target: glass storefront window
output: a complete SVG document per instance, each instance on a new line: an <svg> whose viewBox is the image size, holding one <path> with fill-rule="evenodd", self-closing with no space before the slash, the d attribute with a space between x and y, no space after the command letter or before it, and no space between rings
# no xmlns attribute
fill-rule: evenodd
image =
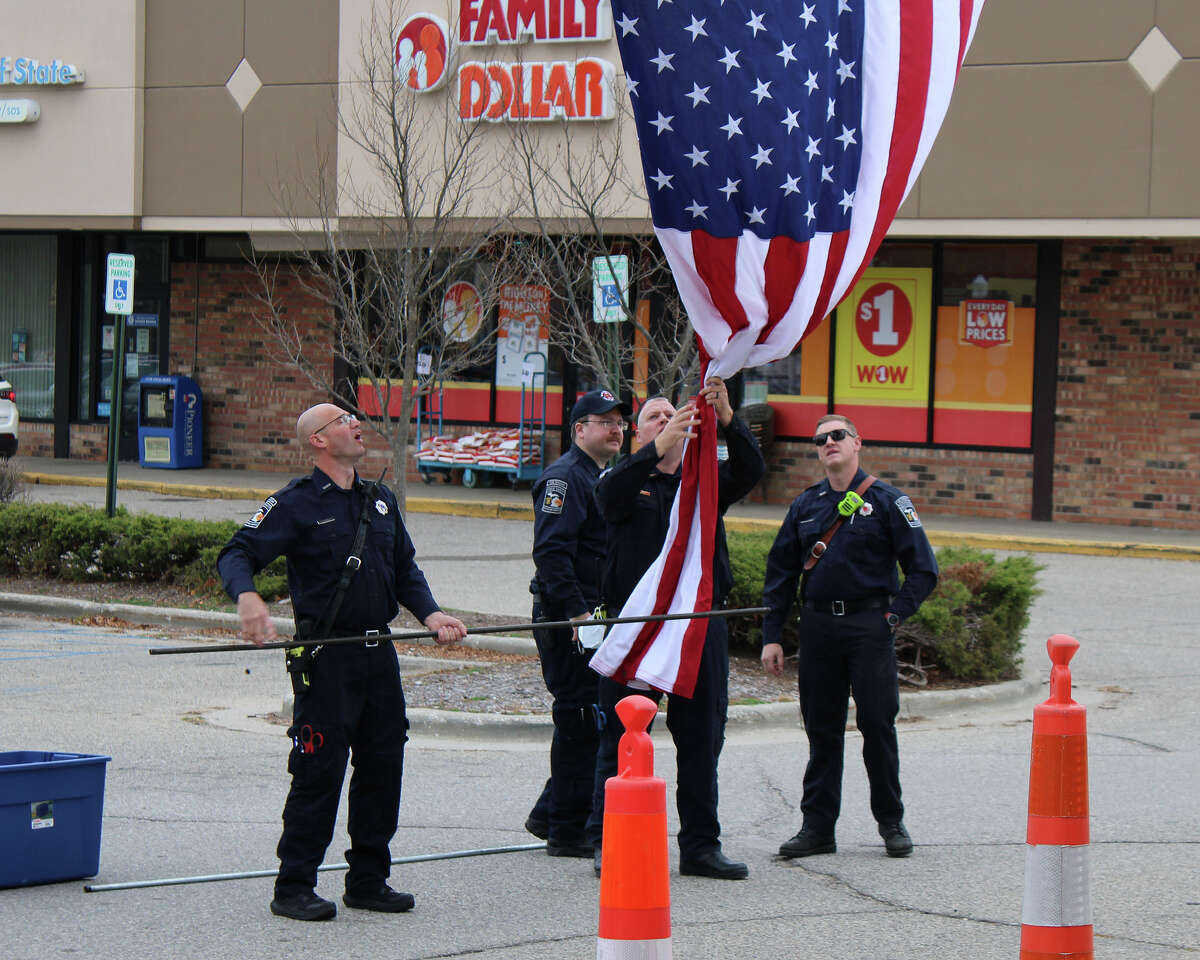
<svg viewBox="0 0 1200 960"><path fill-rule="evenodd" d="M937 331L933 431L933 443L1027 448L1031 442L1033 389L1033 365L1036 319L1037 245L1033 243L945 243L943 250L943 280L936 320Z"/></svg>
<svg viewBox="0 0 1200 960"><path fill-rule="evenodd" d="M777 436L807 437L816 419L832 410L847 414L871 440L898 443L1028 447L1031 441L1033 349L1035 322L1038 248L1036 243L938 243L885 242L852 292L802 343L789 358L745 372L747 399L766 398L775 412ZM940 267L941 283L935 290L936 267Z"/></svg>
<svg viewBox="0 0 1200 960"><path fill-rule="evenodd" d="M54 235L10 234L0 236L0 377L12 383L21 417L28 419L51 419L54 412L54 393L55 327L57 303L57 239Z"/></svg>

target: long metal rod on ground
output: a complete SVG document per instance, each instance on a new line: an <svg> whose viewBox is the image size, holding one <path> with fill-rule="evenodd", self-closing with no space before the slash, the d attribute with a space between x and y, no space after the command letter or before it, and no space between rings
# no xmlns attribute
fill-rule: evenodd
<svg viewBox="0 0 1200 960"><path fill-rule="evenodd" d="M277 869L243 872L101 884L86 884L83 889L90 893L225 881L229 880L274 877L279 873ZM392 858L390 862L394 865L526 851L546 849L546 842L510 846L483 848ZM348 863L325 864L318 867L318 872L348 870Z"/></svg>
<svg viewBox="0 0 1200 960"><path fill-rule="evenodd" d="M194 646L149 648L149 654L158 655L262 650L345 644L384 639L402 641L436 637L438 632L425 630L383 635L361 635L302 641L291 639L252 644L219 644ZM770 608L756 607L696 612L610 618L587 621L588 625L600 625L607 626L626 623L639 623L702 618L729 617L767 613ZM581 621L562 620L507 624L495 626L469 628L469 634L483 634L517 632L539 629L571 628L582 625Z"/></svg>

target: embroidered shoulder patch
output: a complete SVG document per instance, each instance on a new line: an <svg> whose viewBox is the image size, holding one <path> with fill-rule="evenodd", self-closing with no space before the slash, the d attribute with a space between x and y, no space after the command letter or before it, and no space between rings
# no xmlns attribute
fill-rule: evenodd
<svg viewBox="0 0 1200 960"><path fill-rule="evenodd" d="M568 486L565 481L557 479L551 479L547 481L541 509L542 513L558 514L562 512L567 492Z"/></svg>
<svg viewBox="0 0 1200 960"><path fill-rule="evenodd" d="M895 506L901 513L910 527L919 529L922 525L914 505L908 496L901 496L895 502Z"/></svg>
<svg viewBox="0 0 1200 960"><path fill-rule="evenodd" d="M277 503L275 497L269 497L252 517L245 521L244 526L250 528L255 529L259 527L271 510Z"/></svg>

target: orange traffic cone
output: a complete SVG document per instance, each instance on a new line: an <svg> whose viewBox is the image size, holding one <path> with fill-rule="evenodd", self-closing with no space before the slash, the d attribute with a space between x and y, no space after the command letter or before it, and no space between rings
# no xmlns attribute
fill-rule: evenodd
<svg viewBox="0 0 1200 960"><path fill-rule="evenodd" d="M1080 646L1077 639L1059 634L1048 639L1047 647L1052 663L1049 700L1036 706L1034 711L1020 960L1093 960L1093 932L1089 885L1089 819L1087 769L1086 708L1071 699L1071 676L1068 664Z"/></svg>
<svg viewBox="0 0 1200 960"><path fill-rule="evenodd" d="M666 794L665 781L653 775L653 745L646 730L657 710L656 704L648 698L634 695L624 698L615 707L626 730L619 742L618 775L607 780L605 791L597 960L671 960L671 941Z"/></svg>

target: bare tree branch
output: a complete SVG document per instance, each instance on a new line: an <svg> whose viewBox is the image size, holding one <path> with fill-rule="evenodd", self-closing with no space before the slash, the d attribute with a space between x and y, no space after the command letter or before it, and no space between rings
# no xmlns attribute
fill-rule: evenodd
<svg viewBox="0 0 1200 960"><path fill-rule="evenodd" d="M554 293L554 319L550 331L551 340L590 379L641 401L657 393L675 396L698 375L698 361L695 340L660 246L643 224L630 230L624 211L646 202L641 170L628 168L623 134L630 110L623 91L613 91L619 114L610 124L569 122L564 118L548 122L520 121L512 123L506 173L521 192L520 205L513 215L513 230L530 238L515 252L529 280L546 286ZM628 257L629 285L621 294L621 324L596 324L593 320L592 265L598 258L612 270L614 256ZM635 375L634 356L638 343L647 353L648 381L643 385ZM650 301L649 323L638 312L638 301Z"/></svg>
<svg viewBox="0 0 1200 960"><path fill-rule="evenodd" d="M309 220L287 215L298 253L286 262L259 256L254 261L261 310L257 317L278 360L302 372L311 384L355 412L387 443L392 455L392 482L403 509L406 496L407 459L414 402L463 370L490 360L495 348L489 325L501 286L515 269L508 227L513 212L496 207L495 173L477 160L484 124L462 122L453 110L453 97L424 97L410 89L394 66L394 44L402 13L396 0L375 3L361 33L357 76L340 85L337 124L342 137L342 170L321 169L309 197L318 214ZM323 305L326 319L320 330L305 329L288 305L295 290ZM443 317L442 297L457 280L471 283L479 297L457 317ZM360 380L351 395L334 380L335 362L341 360ZM418 351L431 355L431 374L418 377Z"/></svg>

